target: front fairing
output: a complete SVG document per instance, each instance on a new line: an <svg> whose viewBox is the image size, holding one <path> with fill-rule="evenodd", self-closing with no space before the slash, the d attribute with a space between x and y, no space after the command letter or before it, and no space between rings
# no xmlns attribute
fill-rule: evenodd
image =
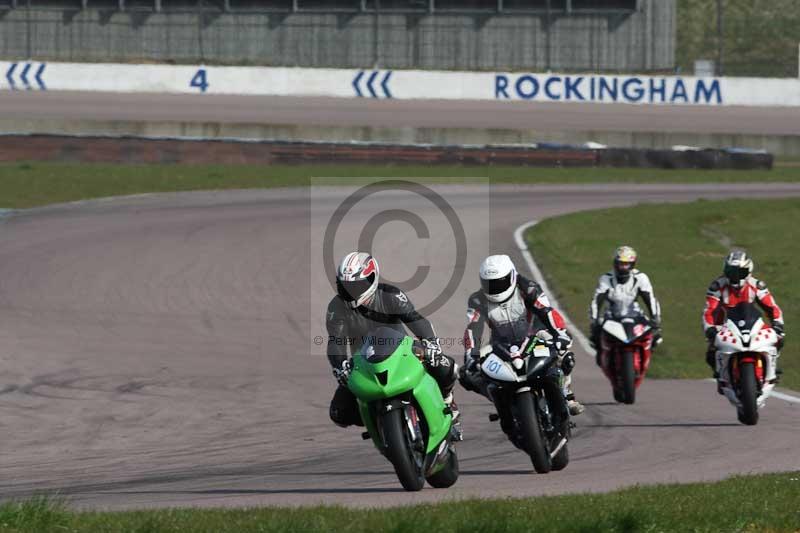
<svg viewBox="0 0 800 533"><path fill-rule="evenodd" d="M413 353L410 346L400 346L394 354L385 360L375 364L368 362L361 354L356 354L353 361L354 367L348 382L348 387L357 398L367 402L394 397L413 390L426 374L425 368Z"/></svg>
<svg viewBox="0 0 800 533"><path fill-rule="evenodd" d="M357 398L362 419L375 444L378 448L382 446L376 424L377 410L397 397L408 398L413 397L419 407L428 429L428 438L426 444L426 453L434 451L449 434L452 418L446 409L442 393L435 379L429 375L422 364L412 352L412 339L408 336L408 342L399 347L389 358L378 363L371 363L361 354L354 355L354 367L348 382L348 387Z"/></svg>
<svg viewBox="0 0 800 533"><path fill-rule="evenodd" d="M609 316L603 321L602 330L611 337L625 344L629 344L634 342L646 334L652 329L647 318L640 314L636 315L622 316Z"/></svg>

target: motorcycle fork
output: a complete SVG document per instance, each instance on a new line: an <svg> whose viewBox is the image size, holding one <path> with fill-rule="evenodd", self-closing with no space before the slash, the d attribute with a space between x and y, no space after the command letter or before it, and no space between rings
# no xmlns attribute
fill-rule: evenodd
<svg viewBox="0 0 800 533"><path fill-rule="evenodd" d="M735 390L738 396L740 393L740 382L741 378L739 365L743 362L751 362L754 364L754 368L756 375L756 383L759 394L761 393L765 379L764 357L760 355L750 354L743 357L731 357L729 362L730 368L730 375L733 381L734 390Z"/></svg>

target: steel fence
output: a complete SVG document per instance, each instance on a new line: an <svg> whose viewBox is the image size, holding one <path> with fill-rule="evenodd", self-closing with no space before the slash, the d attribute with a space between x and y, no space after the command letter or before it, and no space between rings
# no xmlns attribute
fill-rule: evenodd
<svg viewBox="0 0 800 533"><path fill-rule="evenodd" d="M328 2L317 0L266 1L242 0L81 0L16 0L19 6L0 13L0 57L10 59L123 62L148 61L191 63L350 68L406 68L472 70L639 72L671 71L674 65L675 41L675 0L464 0L363 0Z"/></svg>

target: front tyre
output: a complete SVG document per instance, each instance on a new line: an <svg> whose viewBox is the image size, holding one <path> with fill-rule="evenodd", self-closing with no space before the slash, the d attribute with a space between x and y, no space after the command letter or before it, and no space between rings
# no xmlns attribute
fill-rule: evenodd
<svg viewBox="0 0 800 533"><path fill-rule="evenodd" d="M549 455L541 429L538 415L534 403L534 397L530 392L516 393L515 404L515 409L523 444L531 459L534 468L537 473L548 473L551 469L551 463Z"/></svg>
<svg viewBox="0 0 800 533"><path fill-rule="evenodd" d="M750 362L741 363L740 370L740 401L742 406L738 414L739 421L744 424L749 425L756 425L758 421L758 410L757 405L758 389L754 364Z"/></svg>
<svg viewBox="0 0 800 533"><path fill-rule="evenodd" d="M621 397L624 404L633 404L635 401L635 393L636 395L635 381L634 351L627 350L622 354L621 369Z"/></svg>
<svg viewBox="0 0 800 533"><path fill-rule="evenodd" d="M394 467L397 476L404 489L408 491L419 491L423 488L425 481L422 465L418 465L417 458L407 435L407 431L402 409L393 409L385 413L382 420L384 441L386 446L386 455Z"/></svg>
<svg viewBox="0 0 800 533"><path fill-rule="evenodd" d="M457 455L454 449L452 447L448 452L448 457L444 467L440 470L427 478L428 483L435 488L447 488L455 484L459 476L459 464Z"/></svg>

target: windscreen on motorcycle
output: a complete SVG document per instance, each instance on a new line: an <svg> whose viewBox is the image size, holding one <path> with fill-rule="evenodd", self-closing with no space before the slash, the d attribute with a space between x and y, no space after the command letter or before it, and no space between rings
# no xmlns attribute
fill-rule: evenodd
<svg viewBox="0 0 800 533"><path fill-rule="evenodd" d="M728 320L730 320L738 327L740 331L748 331L752 329L757 320L759 320L762 316L761 311L752 303L743 302L737 305L732 309L728 311L727 316Z"/></svg>
<svg viewBox="0 0 800 533"><path fill-rule="evenodd" d="M399 348L405 343L410 347L412 342L411 338L406 336L404 332L399 331L395 329L383 326L375 329L366 336L360 352L365 359L371 363L379 363L387 359Z"/></svg>
<svg viewBox="0 0 800 533"><path fill-rule="evenodd" d="M614 301L607 312L613 318L618 319L628 317L637 317L642 315L642 312L634 302L620 302Z"/></svg>

